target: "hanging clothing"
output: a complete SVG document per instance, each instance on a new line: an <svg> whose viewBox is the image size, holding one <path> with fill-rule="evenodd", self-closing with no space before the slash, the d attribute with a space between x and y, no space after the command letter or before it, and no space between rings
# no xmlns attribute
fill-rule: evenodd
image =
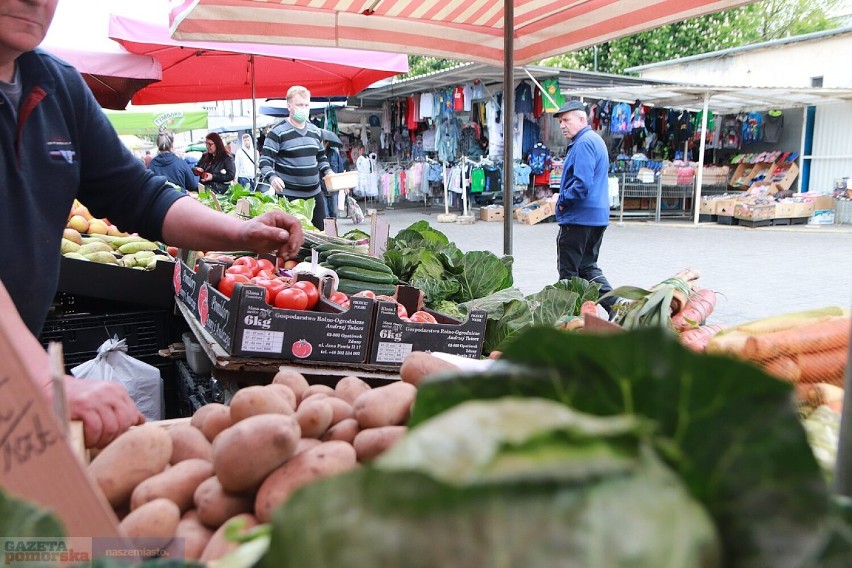
<svg viewBox="0 0 852 568"><path fill-rule="evenodd" d="M526 80L522 80L515 89L515 113L533 113L533 95L531 85Z"/></svg>

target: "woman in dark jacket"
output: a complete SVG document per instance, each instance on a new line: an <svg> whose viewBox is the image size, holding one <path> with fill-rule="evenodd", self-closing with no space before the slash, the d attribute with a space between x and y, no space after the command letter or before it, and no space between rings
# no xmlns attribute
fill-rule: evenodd
<svg viewBox="0 0 852 568"><path fill-rule="evenodd" d="M207 151L202 155L194 171L199 175L200 182L212 191L221 194L226 192L235 175L235 163L233 158L227 150L220 136L216 133L209 133L205 140Z"/></svg>
<svg viewBox="0 0 852 568"><path fill-rule="evenodd" d="M167 131L161 131L157 138L158 155L152 159L147 168L158 175L164 176L173 184L180 187L181 191L196 191L198 186L198 180L188 163L173 153L174 134Z"/></svg>

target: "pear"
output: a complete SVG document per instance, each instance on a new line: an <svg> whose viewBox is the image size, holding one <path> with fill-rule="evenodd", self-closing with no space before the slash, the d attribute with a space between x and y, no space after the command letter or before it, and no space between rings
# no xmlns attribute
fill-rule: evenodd
<svg viewBox="0 0 852 568"><path fill-rule="evenodd" d="M112 225L108 225L108 229L107 234L111 236L115 236L118 237L123 235L123 234L116 226L111 224Z"/></svg>
<svg viewBox="0 0 852 568"><path fill-rule="evenodd" d="M82 247L78 244L65 238L62 238L61 243L61 252L63 255L70 252L76 252Z"/></svg>
<svg viewBox="0 0 852 568"><path fill-rule="evenodd" d="M89 228L89 222L85 217L74 214L69 220L67 224L67 228L71 228L81 233L87 233Z"/></svg>
<svg viewBox="0 0 852 568"><path fill-rule="evenodd" d="M85 256L92 253L101 252L106 252L112 254L112 248L109 244L99 241L90 241L83 245L76 251Z"/></svg>
<svg viewBox="0 0 852 568"><path fill-rule="evenodd" d="M64 257L78 260L87 261L89 260L86 257L82 255L77 252L68 252L63 255Z"/></svg>
<svg viewBox="0 0 852 568"><path fill-rule="evenodd" d="M81 233L75 229L70 228L66 228L63 234L63 238L79 245L83 245L82 240Z"/></svg>
<svg viewBox="0 0 852 568"><path fill-rule="evenodd" d="M84 255L87 259L93 262L107 264L118 264L117 260L111 252L99 251L98 252L94 252Z"/></svg>
<svg viewBox="0 0 852 568"><path fill-rule="evenodd" d="M108 232L108 225L102 220L92 218L89 223L88 233L93 234L99 234L106 235Z"/></svg>

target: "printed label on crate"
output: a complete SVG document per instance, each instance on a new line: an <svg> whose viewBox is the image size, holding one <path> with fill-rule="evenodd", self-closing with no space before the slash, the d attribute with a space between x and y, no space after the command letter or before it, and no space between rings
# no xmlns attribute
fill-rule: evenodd
<svg viewBox="0 0 852 568"><path fill-rule="evenodd" d="M378 341L378 348L376 360L379 362L383 362L402 363L405 357L412 352L413 344L409 343L397 343L382 341Z"/></svg>
<svg viewBox="0 0 852 568"><path fill-rule="evenodd" d="M352 298L349 311L341 313L287 310L273 308L263 301L264 290L248 288L243 291L242 302L236 335L237 354L250 356L255 355L277 356L287 359L306 359L318 361L353 362L361 363L366 360L372 322L372 300L364 298Z"/></svg>
<svg viewBox="0 0 852 568"><path fill-rule="evenodd" d="M243 333L241 348L244 351L248 351L264 353L282 353L284 336L284 332L246 329Z"/></svg>
<svg viewBox="0 0 852 568"><path fill-rule="evenodd" d="M175 283L177 299L192 310L194 315L198 316L197 301L199 283L193 270L189 268L185 263L179 262L175 270L175 276L180 279Z"/></svg>
<svg viewBox="0 0 852 568"><path fill-rule="evenodd" d="M210 286L203 284L199 292L199 320L207 331L223 346L233 345L233 330L234 326L231 320L231 300L216 290L210 290ZM201 301L206 295L207 302Z"/></svg>
<svg viewBox="0 0 852 568"><path fill-rule="evenodd" d="M381 302L378 309L374 334L373 362L380 364L386 363L399 364L410 351L439 351L471 358L480 358L484 338L486 311L475 309L464 323L447 324L441 323L436 324L404 322L398 319L395 304Z"/></svg>

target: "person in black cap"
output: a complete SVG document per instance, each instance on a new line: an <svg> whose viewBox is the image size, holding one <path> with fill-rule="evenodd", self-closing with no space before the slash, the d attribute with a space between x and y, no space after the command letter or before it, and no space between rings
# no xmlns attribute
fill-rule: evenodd
<svg viewBox="0 0 852 568"><path fill-rule="evenodd" d="M609 221L609 206L608 183L609 159L606 145L602 138L589 127L585 106L581 101L568 101L554 115L558 120L562 133L569 142L567 153L564 162L555 216L560 228L557 240L558 270L560 279L569 279L576 276L601 285L600 295L610 292L612 288L597 263L603 236ZM608 298L600 302L609 313L615 300Z"/></svg>

